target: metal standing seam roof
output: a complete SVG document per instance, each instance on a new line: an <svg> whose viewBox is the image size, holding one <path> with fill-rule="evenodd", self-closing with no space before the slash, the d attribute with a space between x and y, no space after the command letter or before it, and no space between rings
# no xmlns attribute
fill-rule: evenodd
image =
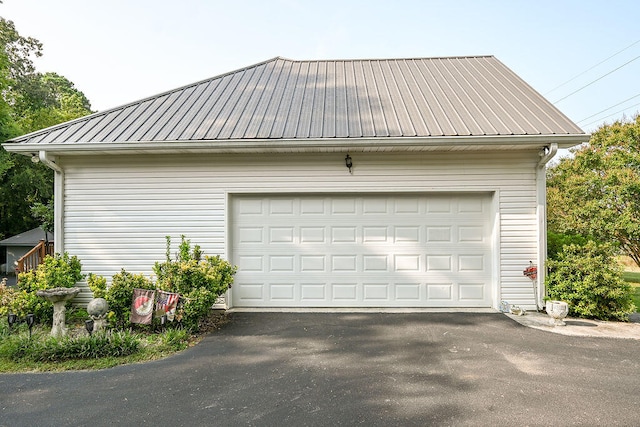
<svg viewBox="0 0 640 427"><path fill-rule="evenodd" d="M295 61L279 57L118 107L16 138L9 142L28 144L111 142L115 143L275 139L302 139L533 135L574 135L585 133L549 102L493 56L364 60L321 60Z"/></svg>

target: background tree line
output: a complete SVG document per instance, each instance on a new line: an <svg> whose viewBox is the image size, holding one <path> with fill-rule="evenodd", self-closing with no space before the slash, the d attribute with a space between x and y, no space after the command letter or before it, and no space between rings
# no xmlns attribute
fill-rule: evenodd
<svg viewBox="0 0 640 427"><path fill-rule="evenodd" d="M73 83L64 77L53 72L40 73L36 71L33 60L42 55L43 46L41 42L33 38L20 35L12 21L0 17L0 142L34 131L83 116L91 113L90 102L83 93L75 88ZM28 157L7 152L0 148L0 240L38 226L42 223L41 215L46 214L46 206L51 206L53 194L53 172L43 165L32 163Z"/></svg>

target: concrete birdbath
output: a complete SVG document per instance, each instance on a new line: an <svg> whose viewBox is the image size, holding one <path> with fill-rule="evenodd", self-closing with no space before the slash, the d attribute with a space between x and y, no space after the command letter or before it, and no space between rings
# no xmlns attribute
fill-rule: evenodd
<svg viewBox="0 0 640 427"><path fill-rule="evenodd" d="M65 305L67 301L74 298L79 293L81 289L76 287L69 288L63 287L49 289L36 291L36 295L45 299L53 303L54 310L53 317L53 323L51 333L52 336L60 337L67 334L67 330L65 320L65 314L66 310Z"/></svg>

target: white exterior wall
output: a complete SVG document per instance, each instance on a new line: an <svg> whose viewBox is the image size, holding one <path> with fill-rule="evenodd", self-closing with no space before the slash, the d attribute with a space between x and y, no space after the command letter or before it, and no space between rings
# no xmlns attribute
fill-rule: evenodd
<svg viewBox="0 0 640 427"><path fill-rule="evenodd" d="M227 219L229 198L235 193L373 193L492 192L495 207L494 232L494 276L497 284L494 307L502 300L532 308L536 307L532 283L522 272L530 260L536 262L538 252L536 164L539 159L537 151L457 151L453 152L350 153L354 163L353 174L349 174L344 162L345 153L317 153L241 154L107 155L58 157L58 164L64 168L64 250L81 258L84 271L111 277L123 268L131 272L151 275L154 262L165 258L165 235L172 236L174 254L182 233L207 254L227 256ZM91 298L88 291L81 294L78 302L86 302Z"/></svg>

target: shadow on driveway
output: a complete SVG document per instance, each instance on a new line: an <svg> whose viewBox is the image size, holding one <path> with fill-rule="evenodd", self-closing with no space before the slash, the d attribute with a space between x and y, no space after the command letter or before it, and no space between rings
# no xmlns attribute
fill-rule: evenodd
<svg viewBox="0 0 640 427"><path fill-rule="evenodd" d="M205 338L198 346L161 361L90 372L71 372L55 374L0 374L0 425L93 425L158 423L182 425L469 425L636 424L640 370L637 341L561 336L521 326L499 313L234 313L232 321L220 331Z"/></svg>

